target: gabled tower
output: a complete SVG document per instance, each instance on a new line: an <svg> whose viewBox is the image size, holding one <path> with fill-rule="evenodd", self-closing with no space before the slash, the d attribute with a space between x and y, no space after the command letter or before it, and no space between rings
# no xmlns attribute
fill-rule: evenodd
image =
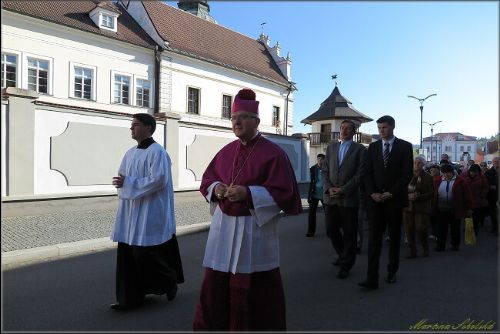
<svg viewBox="0 0 500 334"><path fill-rule="evenodd" d="M308 134L310 147L310 163L313 164L317 153L325 153L328 144L333 140L337 141L340 137L340 125L343 120L348 119L353 121L358 127L363 123L372 121L373 119L354 108L349 100L341 94L336 82L334 89L330 95L321 103L318 110L301 121L301 123L308 124L312 127L312 132ZM372 141L371 135L358 132L355 135L354 140L366 146Z"/></svg>

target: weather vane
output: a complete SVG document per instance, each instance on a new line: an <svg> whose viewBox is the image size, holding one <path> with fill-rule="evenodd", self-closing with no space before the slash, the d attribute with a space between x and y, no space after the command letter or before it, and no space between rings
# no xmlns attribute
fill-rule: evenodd
<svg viewBox="0 0 500 334"><path fill-rule="evenodd" d="M335 86L337 86L337 80L336 82L337 76L337 74L335 74L331 76L332 80L335 80Z"/></svg>
<svg viewBox="0 0 500 334"><path fill-rule="evenodd" d="M264 35L264 25L267 23L265 22L264 22L260 24L261 26L261 34Z"/></svg>

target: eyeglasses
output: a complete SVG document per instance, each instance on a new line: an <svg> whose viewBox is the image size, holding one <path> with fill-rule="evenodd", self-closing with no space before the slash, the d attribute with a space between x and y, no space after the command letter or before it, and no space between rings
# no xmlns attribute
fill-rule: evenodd
<svg viewBox="0 0 500 334"><path fill-rule="evenodd" d="M230 120L233 122L239 121L243 121L254 118L258 118L258 117L250 115L240 115L236 116L231 116Z"/></svg>
<svg viewBox="0 0 500 334"><path fill-rule="evenodd" d="M480 167L487 167L487 164L480 164Z"/></svg>

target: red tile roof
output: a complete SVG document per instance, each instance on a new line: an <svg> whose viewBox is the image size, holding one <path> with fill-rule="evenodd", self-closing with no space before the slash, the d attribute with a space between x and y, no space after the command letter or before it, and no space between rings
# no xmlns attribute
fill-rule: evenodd
<svg viewBox="0 0 500 334"><path fill-rule="evenodd" d="M285 85L289 85L288 81L281 72L270 54L261 42L217 24L208 21L159 1L142 1L144 6L160 36L170 44L168 50L214 63Z"/></svg>
<svg viewBox="0 0 500 334"><path fill-rule="evenodd" d="M2 10L6 10L14 12L73 28L101 35L118 40L152 49L154 49L156 44L149 36L124 9L110 2L101 4L102 8L116 12L121 14L117 20L117 33L99 29L88 15L96 6L96 2L92 1L32 1L30 0L16 1L1 0Z"/></svg>

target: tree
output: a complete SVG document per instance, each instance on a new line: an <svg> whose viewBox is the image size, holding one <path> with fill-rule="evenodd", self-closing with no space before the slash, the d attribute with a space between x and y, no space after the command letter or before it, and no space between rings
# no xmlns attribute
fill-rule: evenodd
<svg viewBox="0 0 500 334"><path fill-rule="evenodd" d="M486 143L489 142L497 140L498 142L500 139L500 133L498 133L494 136L489 137L491 138L483 137L477 138L478 145L478 149L479 148L484 151L485 146L486 148Z"/></svg>

